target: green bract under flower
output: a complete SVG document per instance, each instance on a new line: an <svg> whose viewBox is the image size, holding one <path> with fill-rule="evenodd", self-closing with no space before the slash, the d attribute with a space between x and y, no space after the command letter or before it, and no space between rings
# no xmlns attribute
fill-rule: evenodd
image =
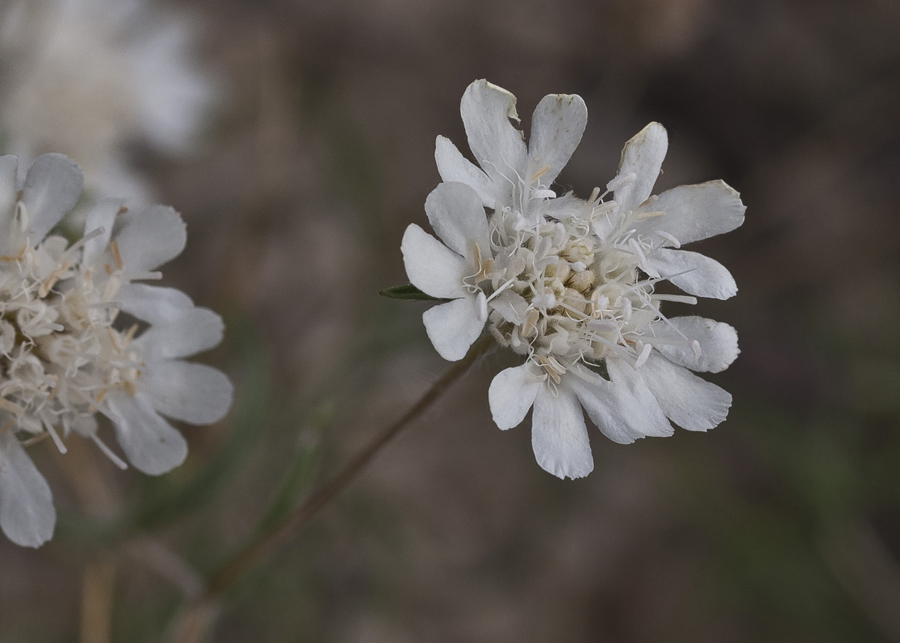
<svg viewBox="0 0 900 643"><path fill-rule="evenodd" d="M667 149L666 131L654 122L625 145L618 175L586 201L569 194L559 196L549 187L577 146L586 123L586 108L578 96L545 96L535 111L529 145L510 121L517 119L513 95L482 80L467 88L461 107L469 143L481 168L466 160L448 140L438 137L436 157L444 182L427 197L426 213L441 242L411 224L401 246L411 283L429 295L453 300L426 311L423 322L437 351L448 360L461 359L486 326L498 342L526 358L523 365L500 373L490 387L490 402L495 421L503 430L519 424L533 405L533 445L540 466L561 477L580 477L590 472L593 464L581 406L607 436L618 442L672 434L670 420L690 430L709 430L724 419L732 398L724 391L688 372L724 370L738 354L736 334L731 326L696 317L666 318L661 310L665 301L696 303L697 296L725 299L737 293L733 278L723 266L699 254L682 250L680 245L734 229L742 223L744 208L737 193L720 181L676 188L656 197L650 195ZM664 280L679 287L685 295L659 294L655 288Z"/></svg>

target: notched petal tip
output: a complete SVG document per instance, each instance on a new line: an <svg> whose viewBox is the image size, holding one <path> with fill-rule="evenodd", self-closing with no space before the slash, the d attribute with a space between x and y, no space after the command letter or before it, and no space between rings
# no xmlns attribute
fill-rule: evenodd
<svg viewBox="0 0 900 643"><path fill-rule="evenodd" d="M508 101L508 106L506 112L507 117L517 122L520 121L515 107L517 100L516 96L507 90L484 79L480 79L471 83L467 88L463 97L464 102L467 95L480 94L488 95L492 94Z"/></svg>

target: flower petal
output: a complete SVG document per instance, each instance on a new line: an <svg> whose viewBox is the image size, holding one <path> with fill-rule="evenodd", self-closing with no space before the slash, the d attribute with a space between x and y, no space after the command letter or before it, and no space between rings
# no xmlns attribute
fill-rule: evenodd
<svg viewBox="0 0 900 643"><path fill-rule="evenodd" d="M106 254L112 234L115 221L125 202L125 199L115 198L106 198L95 204L87 214L85 220L85 236L97 230L103 230L99 235L85 242L83 253L83 260L86 265L90 265L97 261Z"/></svg>
<svg viewBox="0 0 900 643"><path fill-rule="evenodd" d="M28 217L28 234L33 245L39 243L47 234L77 202L83 186L83 178L81 170L75 162L61 154L52 153L39 156L28 170L24 184L22 200L26 208Z"/></svg>
<svg viewBox="0 0 900 643"><path fill-rule="evenodd" d="M496 188L488 176L480 169L463 156L455 145L446 137L438 136L436 140L435 153L435 158L439 174L444 182L458 182L466 184L473 188L481 197L483 206L491 208L495 207L497 200Z"/></svg>
<svg viewBox="0 0 900 643"><path fill-rule="evenodd" d="M233 387L227 376L220 371L204 364L179 361L158 362L150 365L141 380L142 389L147 395L156 410L166 416L193 424L202 425L215 423L224 417L233 402Z"/></svg>
<svg viewBox="0 0 900 643"><path fill-rule="evenodd" d="M35 466L11 430L0 434L0 527L5 535L17 545L29 547L38 547L52 538L56 520L51 491L46 481Z"/></svg>
<svg viewBox="0 0 900 643"><path fill-rule="evenodd" d="M221 342L224 331L224 324L222 318L214 312L205 308L194 307L185 311L172 321L154 324L135 340L143 349L146 361L173 359L183 358L212 348Z"/></svg>
<svg viewBox="0 0 900 643"><path fill-rule="evenodd" d="M526 163L526 148L521 132L512 125L509 119L518 120L515 107L516 99L513 94L484 80L478 80L468 86L461 101L461 114L470 147L478 163L495 184L500 200L505 202L512 191L512 182L517 181L517 175L522 176Z"/></svg>
<svg viewBox="0 0 900 643"><path fill-rule="evenodd" d="M685 337L690 341L697 340L700 346L700 357L691 348L677 344L667 345L654 345L655 349L672 362L695 371L710 372L720 372L726 369L736 358L740 352L736 330L728 324L696 316L684 316L651 323L651 333L657 338L683 342Z"/></svg>
<svg viewBox="0 0 900 643"><path fill-rule="evenodd" d="M619 176L634 173L634 180L615 191L615 199L621 212L625 213L637 209L651 194L667 151L668 141L665 127L653 121L626 143L622 153L619 168Z"/></svg>
<svg viewBox="0 0 900 643"><path fill-rule="evenodd" d="M661 355L651 353L649 358L639 371L641 377L655 396L666 415L674 422L685 429L695 431L706 431L720 424L726 417L732 401L732 396L721 388L696 376L684 367L674 364Z"/></svg>
<svg viewBox="0 0 900 643"><path fill-rule="evenodd" d="M130 217L115 238L127 272L136 273L153 270L177 256L182 252L186 244L186 227L179 213L169 206L153 205Z"/></svg>
<svg viewBox="0 0 900 643"><path fill-rule="evenodd" d="M482 258L487 258L490 254L490 245L487 218L480 198L474 189L463 183L454 182L441 184L430 193L426 199L425 208L429 221L440 239L452 250L466 258L475 256L474 244L478 244Z"/></svg>
<svg viewBox="0 0 900 643"><path fill-rule="evenodd" d="M177 289L147 285L142 283L130 283L120 287L116 295L123 311L151 324L170 323L177 321L188 311L195 306L187 295Z"/></svg>
<svg viewBox="0 0 900 643"><path fill-rule="evenodd" d="M449 361L456 361L463 358L472 344L482 332L485 322L480 316L475 297L467 296L453 301L432 307L423 314L423 320L428 336L438 353L445 359Z"/></svg>
<svg viewBox="0 0 900 643"><path fill-rule="evenodd" d="M496 310L505 320L515 324L520 324L524 322L528 309L528 302L519 294L511 290L505 290L495 297L489 304L492 310Z"/></svg>
<svg viewBox="0 0 900 643"><path fill-rule="evenodd" d="M107 396L108 404L118 441L132 465L141 471L150 475L159 475L167 472L181 464L187 456L187 444L183 436L158 414L146 396L140 392L132 397L123 392Z"/></svg>
<svg viewBox="0 0 900 643"><path fill-rule="evenodd" d="M493 418L498 427L504 431L520 424L533 404L538 391L543 385L540 378L530 373L525 365L506 369L495 376L489 388L489 402Z"/></svg>
<svg viewBox="0 0 900 643"><path fill-rule="evenodd" d="M646 436L634 426L639 426L644 416L633 413L638 407L637 403L630 395L622 399L621 391L610 382L595 374L577 366L579 374L572 373L565 376L566 385L575 393L591 420L606 437L619 444L628 444Z"/></svg>
<svg viewBox="0 0 900 643"><path fill-rule="evenodd" d="M737 294L737 286L730 272L720 263L701 254L694 252L661 248L652 253L648 258L650 264L660 275L685 292L696 296L720 299L727 299Z"/></svg>
<svg viewBox="0 0 900 643"><path fill-rule="evenodd" d="M407 228L401 244L401 249L408 278L418 288L430 296L442 298L458 298L466 295L463 285L463 280L466 275L466 261L415 224L410 224Z"/></svg>
<svg viewBox="0 0 900 643"><path fill-rule="evenodd" d="M549 188L571 157L581 140L587 121L587 108L582 98L577 95L554 94L545 96L540 102L533 113L528 154L536 163L536 170L548 165L550 168L539 179L540 186Z"/></svg>
<svg viewBox="0 0 900 643"><path fill-rule="evenodd" d="M654 394L648 387L639 372L621 359L610 358L605 362L611 379L613 396L617 404L617 415L630 426L630 431L653 437L669 437L675 432Z"/></svg>
<svg viewBox="0 0 900 643"><path fill-rule="evenodd" d="M644 210L666 212L665 216L651 217L637 223L635 227L639 234L649 234L656 230L660 230L669 234L683 244L704 239L734 230L743 223L746 208L741 201L739 193L722 181L718 180L700 184L677 187L662 193L653 201L645 205ZM670 246L672 241L659 239Z"/></svg>
<svg viewBox="0 0 900 643"><path fill-rule="evenodd" d="M580 478L589 474L593 469L593 462L588 435L581 407L574 393L565 387L560 387L555 397L546 386L540 386L535 399L532 423L532 444L537 462L543 469L560 478Z"/></svg>
<svg viewBox="0 0 900 643"><path fill-rule="evenodd" d="M2 230L5 236L8 232L12 219L15 213L17 202L17 172L18 164L17 157L13 155L0 156L0 230Z"/></svg>

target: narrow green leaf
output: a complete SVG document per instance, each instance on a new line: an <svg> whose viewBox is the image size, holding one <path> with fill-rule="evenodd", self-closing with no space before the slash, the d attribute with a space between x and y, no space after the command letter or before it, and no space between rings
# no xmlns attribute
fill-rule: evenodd
<svg viewBox="0 0 900 643"><path fill-rule="evenodd" d="M275 495L266 513L261 520L256 533L267 533L277 528L293 509L301 495L306 492L317 476L322 457L321 433L333 420L335 413L334 404L329 401L323 403L313 410L302 431L295 454L279 489Z"/></svg>
<svg viewBox="0 0 900 643"><path fill-rule="evenodd" d="M395 299L414 300L442 301L441 299L430 296L420 290L411 284L404 284L391 287L380 291L379 294L386 297Z"/></svg>

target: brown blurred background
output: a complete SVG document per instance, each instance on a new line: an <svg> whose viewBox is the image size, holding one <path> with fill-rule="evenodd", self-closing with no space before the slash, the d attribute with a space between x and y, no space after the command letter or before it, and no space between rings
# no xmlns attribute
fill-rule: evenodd
<svg viewBox="0 0 900 643"><path fill-rule="evenodd" d="M584 196L613 177L623 143L652 119L667 126L671 148L657 189L721 178L740 191L749 211L743 228L695 247L730 267L741 290L734 300L703 302L690 312L729 322L739 330L742 354L728 372L712 378L735 396L729 420L712 432L618 446L591 430L596 471L584 480L560 482L534 464L527 424L504 434L493 425L487 405L487 383L509 359L495 354L380 456L357 484L296 541L229 595L212 641L456 642L611 642L900 641L900 121L900 4L893 0L557 0L338 0L334 1L187 0L162 6L192 17L198 53L223 90L197 151L170 157L135 137L126 155L160 200L181 210L189 226L188 250L165 270L166 281L223 314L229 329L225 344L202 358L228 371L238 386L235 409L219 426L185 429L193 448L185 466L158 480L118 471L86 447L57 458L48 440L31 451L52 484L60 517L55 541L35 552L0 541L0 641L90 642L90 597L97 583L113 589L109 641L164 641L179 606L202 575L349 457L363 441L408 407L447 366L431 348L421 323L422 303L379 299L378 289L405 281L398 244L406 224L424 222L423 200L440 180L433 162L434 136L442 133L466 148L458 102L468 82L483 77L515 93L526 132L533 107L546 93L578 93L589 106L588 131L558 183Z"/></svg>

